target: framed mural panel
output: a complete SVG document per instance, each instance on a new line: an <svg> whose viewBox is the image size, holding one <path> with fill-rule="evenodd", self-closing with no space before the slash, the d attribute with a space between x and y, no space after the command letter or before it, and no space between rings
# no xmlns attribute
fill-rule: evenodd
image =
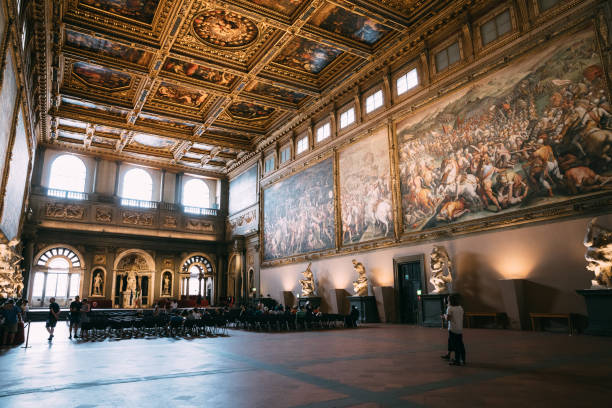
<svg viewBox="0 0 612 408"><path fill-rule="evenodd" d="M492 222L483 223L482 219L499 217L505 223L519 222L521 215L543 208L597 196L610 189L612 174L610 146L612 142L612 120L603 70L593 31L587 30L558 40L525 55L510 65L440 100L396 124L399 153L399 172L403 217L404 233L412 233L462 223L472 229L482 229Z"/></svg>
<svg viewBox="0 0 612 408"><path fill-rule="evenodd" d="M329 157L303 171L276 183L263 190L263 213L264 261L273 260L313 252L331 249L335 247L335 225L333 159Z"/></svg>
<svg viewBox="0 0 612 408"><path fill-rule="evenodd" d="M12 147L9 164L5 169L8 173L5 179L4 192L4 203L0 226L7 240L11 240L19 236L20 225L24 211L23 210L30 165L31 157L24 119L23 110L19 109L15 131L14 141Z"/></svg>
<svg viewBox="0 0 612 408"><path fill-rule="evenodd" d="M250 206L254 205L257 201L257 165L254 165L231 181L229 187L229 215L233 214Z"/></svg>
<svg viewBox="0 0 612 408"><path fill-rule="evenodd" d="M390 177L390 164L387 125L370 136L350 145L339 153L339 192L340 196L342 245L346 245L384 238L394 237L393 210Z"/></svg>
<svg viewBox="0 0 612 408"><path fill-rule="evenodd" d="M0 181L4 176L5 166L13 124L11 119L13 118L16 104L17 92L17 83L13 56L13 52L7 52L0 93L0 114L2 118L11 118L7 120L0 121L0 164Z"/></svg>

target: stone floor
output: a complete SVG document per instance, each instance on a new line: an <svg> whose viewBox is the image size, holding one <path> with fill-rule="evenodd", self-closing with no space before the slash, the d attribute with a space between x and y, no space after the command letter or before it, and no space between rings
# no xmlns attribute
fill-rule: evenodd
<svg viewBox="0 0 612 408"><path fill-rule="evenodd" d="M612 339L558 334L476 329L465 330L468 365L464 367L450 366L438 357L446 350L446 333L442 329L392 325L370 325L357 329L288 333L258 333L230 330L229 337L187 339L151 338L86 342L68 340L65 322L60 322L53 342L49 343L42 323L32 323L30 349L16 348L0 351L0 407L148 407L313 407L488 407L494 406L521 407L569 407L608 406L612 396Z"/></svg>

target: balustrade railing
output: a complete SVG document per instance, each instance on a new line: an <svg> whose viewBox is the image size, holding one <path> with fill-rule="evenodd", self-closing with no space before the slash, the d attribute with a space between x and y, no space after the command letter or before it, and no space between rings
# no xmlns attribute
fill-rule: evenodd
<svg viewBox="0 0 612 408"><path fill-rule="evenodd" d="M88 194L83 192L79 192L63 190L58 189L48 188L47 191L47 196L69 199L80 200L88 200Z"/></svg>
<svg viewBox="0 0 612 408"><path fill-rule="evenodd" d="M120 204L123 206L134 207L150 209L157 209L159 202L141 200L125 198L121 198Z"/></svg>
<svg viewBox="0 0 612 408"><path fill-rule="evenodd" d="M184 206L183 209L185 213L198 215L211 216L216 216L220 213L218 209L209 208L205 208L188 206Z"/></svg>

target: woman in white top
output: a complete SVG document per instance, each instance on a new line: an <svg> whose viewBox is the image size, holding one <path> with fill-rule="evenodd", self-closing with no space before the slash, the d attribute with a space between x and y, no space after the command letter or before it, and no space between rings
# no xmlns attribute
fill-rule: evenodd
<svg viewBox="0 0 612 408"><path fill-rule="evenodd" d="M449 365L465 365L465 348L462 337L464 310L459 304L458 300L458 295L452 293L449 297L449 305L443 319L448 320L449 342L448 340L449 347L448 358L453 350L455 353L455 359L450 361Z"/></svg>

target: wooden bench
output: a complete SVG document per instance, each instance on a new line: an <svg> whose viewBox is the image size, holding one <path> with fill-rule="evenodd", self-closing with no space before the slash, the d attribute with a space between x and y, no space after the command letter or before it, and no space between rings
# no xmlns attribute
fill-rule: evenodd
<svg viewBox="0 0 612 408"><path fill-rule="evenodd" d="M490 312L464 312L464 318L466 323L466 327L468 328L472 327L474 318L483 317L494 318L494 323L496 327L504 326L506 321L506 313Z"/></svg>
<svg viewBox="0 0 612 408"><path fill-rule="evenodd" d="M541 319L552 319L550 318L559 319L563 319L567 321L569 334L570 336L575 333L574 324L574 314L568 313L529 313L531 321L532 331L536 331L536 327L541 329L541 324L535 324Z"/></svg>

